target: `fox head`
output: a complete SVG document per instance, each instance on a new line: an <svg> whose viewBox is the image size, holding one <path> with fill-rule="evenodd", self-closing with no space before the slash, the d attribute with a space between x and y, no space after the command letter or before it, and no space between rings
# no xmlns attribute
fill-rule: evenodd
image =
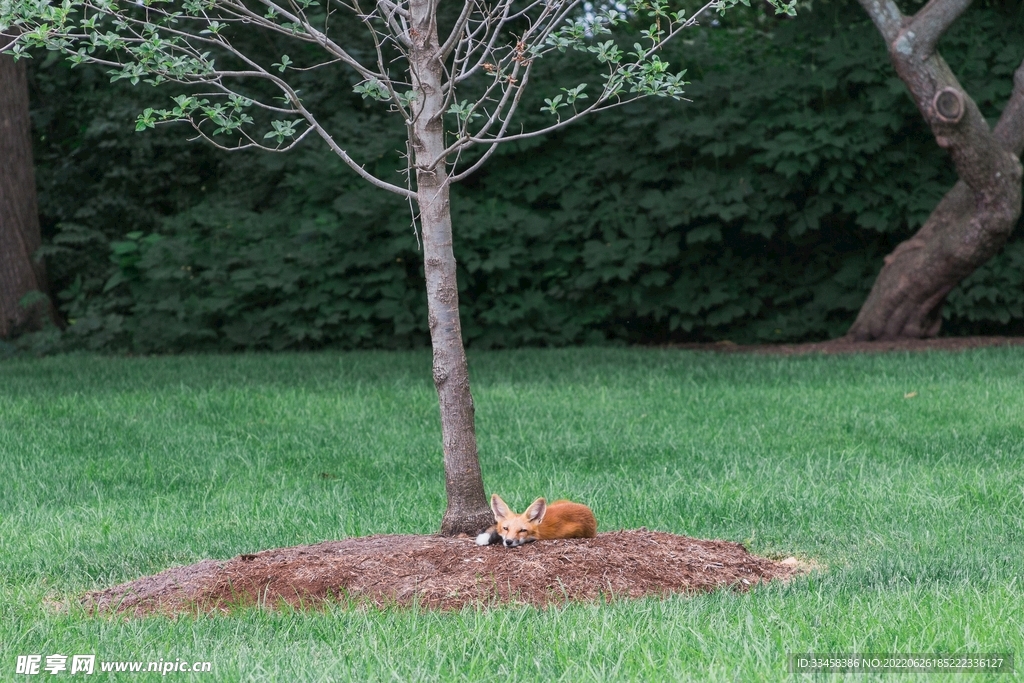
<svg viewBox="0 0 1024 683"><path fill-rule="evenodd" d="M505 547L515 547L531 541L537 540L536 535L537 527L541 524L547 508L546 502L543 497L537 499L521 514L514 513L497 494L492 494L491 507L495 517L496 531L501 538Z"/></svg>

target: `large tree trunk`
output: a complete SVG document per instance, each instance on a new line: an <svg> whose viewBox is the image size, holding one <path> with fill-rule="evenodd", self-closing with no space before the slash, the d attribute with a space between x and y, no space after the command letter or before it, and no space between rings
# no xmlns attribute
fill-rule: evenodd
<svg viewBox="0 0 1024 683"><path fill-rule="evenodd" d="M442 77L443 73L432 0L413 0L411 4L413 44L410 48L410 68L414 90L417 94L409 127L410 140L417 168L417 198L422 235L428 307L428 320L433 351L433 377L439 400L441 417L447 504L440 531L441 535L476 534L494 522L485 496L475 439L474 409L469 382L468 367L461 332L447 170L443 161L429 168L444 150Z"/></svg>
<svg viewBox="0 0 1024 683"><path fill-rule="evenodd" d="M911 94L940 146L949 150L960 179L944 197L919 231L885 258L884 265L846 338L861 340L934 337L939 331L945 297L958 283L998 252L1008 239L1021 213L1022 193L1022 168L1019 158L1024 147L1024 64L1015 72L1013 93L996 128L992 131L973 100L967 95L935 48L938 39L969 5L971 0L932 0L913 17L904 17L891 0L859 0L886 41L892 63Z"/></svg>
<svg viewBox="0 0 1024 683"><path fill-rule="evenodd" d="M40 229L38 217L32 153L28 93L24 62L15 62L11 56L0 55L0 338L7 338L22 332L41 328L47 320L55 320L55 313L48 299L38 301L26 308L20 303L24 296L32 292L47 293L45 273L42 263L34 260L34 255L40 246ZM0 46L8 42L0 35Z"/></svg>

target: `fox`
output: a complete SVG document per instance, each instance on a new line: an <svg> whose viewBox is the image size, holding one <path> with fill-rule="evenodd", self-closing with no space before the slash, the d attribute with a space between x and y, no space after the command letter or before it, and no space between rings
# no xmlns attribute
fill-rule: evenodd
<svg viewBox="0 0 1024 683"><path fill-rule="evenodd" d="M482 546L494 544L501 540L505 547L515 547L538 540L581 538L592 538L596 536L597 522L592 510L585 505L565 500L557 500L548 505L543 497L538 498L521 514L514 513L497 494L492 494L491 507L496 523L477 536L476 544Z"/></svg>

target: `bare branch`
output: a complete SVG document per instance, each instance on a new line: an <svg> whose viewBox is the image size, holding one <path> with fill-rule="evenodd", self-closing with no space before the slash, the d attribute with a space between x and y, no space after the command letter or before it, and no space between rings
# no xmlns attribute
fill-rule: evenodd
<svg viewBox="0 0 1024 683"><path fill-rule="evenodd" d="M507 20L507 16L503 16L493 29L488 29L489 24L483 22L478 28L485 29L485 35L490 31L490 36L486 43L478 41L476 47L472 46L472 35L466 37L466 42L470 44L462 59L463 66L455 72L448 85L449 89L469 78L487 62L494 49L494 45L498 39ZM466 70L465 66L476 50L481 50L480 56L472 67Z"/></svg>
<svg viewBox="0 0 1024 683"><path fill-rule="evenodd" d="M411 45L411 41L408 35L408 31L407 20L409 16L408 11L398 5L387 0L378 0L377 4L378 10L382 9L386 11L380 17L388 26L391 30L391 34L390 38L395 39L403 46L407 47ZM399 20L396 20L396 15Z"/></svg>
<svg viewBox="0 0 1024 683"><path fill-rule="evenodd" d="M325 62L321 62L308 67L297 67L290 64L288 68L293 71L302 72L313 71L328 66L342 62L340 59L334 59Z"/></svg>
<svg viewBox="0 0 1024 683"><path fill-rule="evenodd" d="M492 28L488 22L498 15L492 12L478 28L485 28L485 35L490 34L486 44L478 41L477 46L469 48L463 58L463 67L454 69L457 74L446 86L450 88L468 79L481 69L492 57L494 46L499 37L504 36L504 27L530 9L544 3L544 0L535 0L517 14L510 14L511 2L500 3L503 10L496 24ZM535 38L532 42L539 45L579 4L581 0L571 0L556 18L551 18L551 5L545 5L545 9L535 21L533 26L545 26L548 28L540 38ZM472 67L466 68L473 53L483 47L479 57ZM471 44L474 32L464 39ZM519 37L525 41L530 31Z"/></svg>
<svg viewBox="0 0 1024 683"><path fill-rule="evenodd" d="M893 0L858 0L869 16L879 32L880 32L888 45L896 40L903 26L904 17Z"/></svg>
<svg viewBox="0 0 1024 683"><path fill-rule="evenodd" d="M465 135L464 139L482 138L497 121L505 120L505 125L501 127L502 133L508 127L508 123L529 80L529 73L533 66L531 62L527 62L520 76L519 70L522 65L520 61L516 61L515 65L512 69L512 73L508 78L509 87L502 93L502 97L495 106L495 111L473 135ZM496 87L501 85L500 77L496 74L494 82L488 87L485 96ZM482 101L481 97L470 111L475 110L477 105ZM505 109L511 104L511 108L506 114ZM512 93L516 94L511 100L508 100ZM468 134L468 122L465 127ZM497 137L502 137L500 132Z"/></svg>
<svg viewBox="0 0 1024 683"><path fill-rule="evenodd" d="M451 177L451 182L459 182L475 172L483 165L498 148L498 144L492 144L478 160L468 168ZM518 106L521 95L528 80L528 73L524 78L523 87L519 89L506 117L494 139L504 141L507 129Z"/></svg>
<svg viewBox="0 0 1024 683"><path fill-rule="evenodd" d="M520 36L521 42L530 42L541 45L548 36L558 30L561 26L579 6L583 0L570 0L562 5L560 9L553 10L552 6L558 8L558 4L546 4L538 20L531 22L529 29ZM537 38L533 38L536 33Z"/></svg>
<svg viewBox="0 0 1024 683"><path fill-rule="evenodd" d="M899 53L908 56L915 51L920 59L927 59L935 50L935 45L950 26L971 4L971 0L932 0L908 20L904 19L905 28L901 33L893 46Z"/></svg>
<svg viewBox="0 0 1024 683"><path fill-rule="evenodd" d="M509 14L509 20L513 21L527 15L531 11L539 5L543 5L547 6L547 0L534 0L528 4L523 6L520 10L513 14Z"/></svg>
<svg viewBox="0 0 1024 683"><path fill-rule="evenodd" d="M1024 153L1024 63L1023 61L1014 74L1014 86L1009 100L994 130L994 134L1001 147L1019 157Z"/></svg>
<svg viewBox="0 0 1024 683"><path fill-rule="evenodd" d="M377 187L410 199L416 199L416 193L410 190L382 180L371 174L349 156L347 152L336 143L327 131L322 128L319 124L315 124L315 129L318 135L327 143L331 150L361 177ZM307 122L311 123L315 120L307 117Z"/></svg>
<svg viewBox="0 0 1024 683"><path fill-rule="evenodd" d="M473 137L467 133L471 116L482 104L493 89L500 86L501 82L497 77L492 82L483 96L471 107L459 132L460 136L458 140L439 154L437 159L433 160L425 169L430 171L453 152L460 152L473 144L475 139L484 137L496 121L503 121L500 131L494 138L487 139L499 139L506 129L523 91L528 81L530 66L528 64L519 84L514 83L504 90L501 98L495 105L494 110ZM519 80L517 63L509 80L514 81ZM513 93L512 106L506 114L505 109L510 104L509 99Z"/></svg>
<svg viewBox="0 0 1024 683"><path fill-rule="evenodd" d="M440 46L440 58L443 62L457 43L462 32L469 20L473 10L477 7L477 3L470 0L466 0L461 13L449 35L445 42Z"/></svg>
<svg viewBox="0 0 1024 683"><path fill-rule="evenodd" d="M936 44L952 23L969 7L971 0L930 0L927 5L916 13L911 19L904 34L908 46L919 51L919 58L925 58L933 52ZM896 50L900 50L902 46L897 42ZM902 35L900 40L905 39Z"/></svg>
<svg viewBox="0 0 1024 683"><path fill-rule="evenodd" d="M347 3L342 0L328 0L327 5L336 5L344 10L349 12L356 13L356 9L352 5Z"/></svg>
<svg viewBox="0 0 1024 683"><path fill-rule="evenodd" d="M405 19L409 19L410 15L409 11L400 5L389 0L378 0L378 5L386 8L389 13L398 15Z"/></svg>

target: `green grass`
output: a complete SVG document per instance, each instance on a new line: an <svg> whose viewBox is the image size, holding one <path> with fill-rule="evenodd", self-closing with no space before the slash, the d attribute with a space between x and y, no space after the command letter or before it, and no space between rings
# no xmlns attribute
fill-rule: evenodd
<svg viewBox="0 0 1024 683"><path fill-rule="evenodd" d="M814 559L828 570L794 582L750 591L546 609L511 607L441 614L414 609L269 612L252 609L217 617L111 619L52 609L53 602L180 564L265 549L375 533L433 533L444 508L438 413L426 352L145 358L64 357L0 362L0 680L33 678L14 675L17 654L95 654L98 660L204 660L214 663L209 675L169 673L168 680L522 680L788 680L786 652L1024 652L1024 349L993 349L951 354L778 358L647 350L581 350L474 353L470 358L485 486L519 509L538 495L575 498L593 506L603 530L640 527L743 542L756 554ZM122 674L122 680L147 680L154 675Z"/></svg>

